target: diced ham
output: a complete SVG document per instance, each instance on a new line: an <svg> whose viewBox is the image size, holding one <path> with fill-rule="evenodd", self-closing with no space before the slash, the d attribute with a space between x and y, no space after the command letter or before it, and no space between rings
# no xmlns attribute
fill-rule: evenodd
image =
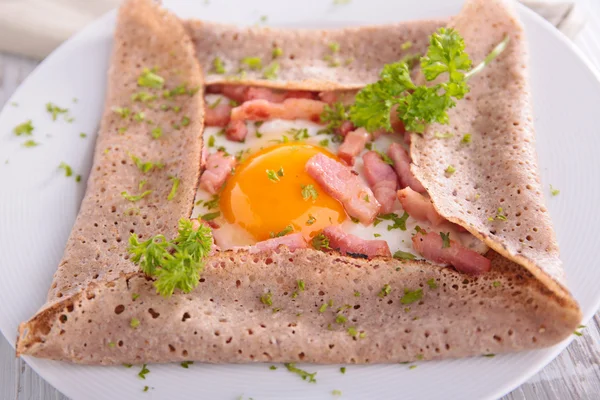
<svg viewBox="0 0 600 400"><path fill-rule="evenodd" d="M205 91L205 93L210 94L220 94L222 93L223 85L217 84L212 84L214 85L210 85L206 86Z"/></svg>
<svg viewBox="0 0 600 400"><path fill-rule="evenodd" d="M449 240L450 247L443 248L443 240L440 233L430 232L426 234L419 233L412 237L413 248L426 259L437 263L448 264L452 265L460 272L473 275L477 275L482 273L487 272L491 269L491 264L490 260L476 252L466 248L454 240Z"/></svg>
<svg viewBox="0 0 600 400"><path fill-rule="evenodd" d="M234 141L243 142L248 132L246 124L244 121L230 121L225 131L226 137L230 140Z"/></svg>
<svg viewBox="0 0 600 400"><path fill-rule="evenodd" d="M331 105L337 102L339 102L346 106L354 104L357 91L355 90L344 90L342 91L330 91L320 92L318 95L319 99L324 102Z"/></svg>
<svg viewBox="0 0 600 400"><path fill-rule="evenodd" d="M305 169L312 178L315 179L322 189L342 204L349 215L356 218L364 224L370 224L380 211L381 206L368 186L345 165L324 155L319 153L309 159L306 164Z"/></svg>
<svg viewBox="0 0 600 400"><path fill-rule="evenodd" d="M211 154L207 157L206 167L200 179L200 187L208 192L212 194L216 194L225 182L236 162L235 157L231 156L226 156L224 152L219 151Z"/></svg>
<svg viewBox="0 0 600 400"><path fill-rule="evenodd" d="M248 86L236 85L222 85L220 93L229 98L239 103L246 101L247 92L249 88Z"/></svg>
<svg viewBox="0 0 600 400"><path fill-rule="evenodd" d="M397 133L402 134L406 132L404 124L398 117L397 114L397 106L394 106L391 111L390 120L393 130L393 131Z"/></svg>
<svg viewBox="0 0 600 400"><path fill-rule="evenodd" d="M411 160L406 150L398 143L392 143L389 148L387 153L394 164L394 168L400 180L401 187L410 187L415 191L425 194L426 190L423 186L414 176L410 169Z"/></svg>
<svg viewBox="0 0 600 400"><path fill-rule="evenodd" d="M436 226L446 222L446 219L440 215L435 209L430 199L415 191L411 187L407 187L398 191L397 196L403 208L410 216L418 221L426 221Z"/></svg>
<svg viewBox="0 0 600 400"><path fill-rule="evenodd" d="M338 157L345 161L349 165L354 165L354 157L358 155L364 148L366 144L370 137L369 133L363 128L357 128L359 129L350 132L346 135L343 142L340 146L338 150Z"/></svg>
<svg viewBox="0 0 600 400"><path fill-rule="evenodd" d="M373 141L377 139L384 134L389 133L384 129L379 129L370 133L371 137L371 138Z"/></svg>
<svg viewBox="0 0 600 400"><path fill-rule="evenodd" d="M285 245L288 249L293 251L299 249L308 248L308 245L301 233L293 233L283 236L269 239L256 243L253 247L259 251L270 251L275 250L281 245Z"/></svg>
<svg viewBox="0 0 600 400"><path fill-rule="evenodd" d="M301 99L289 98L280 103L274 103L264 100L254 100L248 101L237 107L233 108L231 115L231 121L243 121L247 120L258 121L264 121L272 119L281 119L288 120L303 119L315 122L320 122L320 116L326 104L320 101L308 99Z"/></svg>
<svg viewBox="0 0 600 400"><path fill-rule="evenodd" d="M343 121L340 126L340 127L336 129L336 133L342 136L346 136L349 132L353 131L356 129L352 122L350 121Z"/></svg>
<svg viewBox="0 0 600 400"><path fill-rule="evenodd" d="M403 134L403 140L406 145L410 146L411 142L411 133L407 131L406 130Z"/></svg>
<svg viewBox="0 0 600 400"><path fill-rule="evenodd" d="M274 103L280 103L284 101L286 97L284 92L276 92L272 90L267 88L257 87L248 87L244 101L248 101L262 99Z"/></svg>
<svg viewBox="0 0 600 400"><path fill-rule="evenodd" d="M381 205L380 213L392 213L394 203L396 199L397 183L397 176L392 167L381 159L380 155L373 151L369 151L362 156L364 168L364 174L367 181L373 192L375 197Z"/></svg>
<svg viewBox="0 0 600 400"><path fill-rule="evenodd" d="M204 120L205 126L211 126L224 127L228 124L230 120L230 116L232 108L228 103L223 104L222 101L213 108L209 107L205 107L205 115Z"/></svg>
<svg viewBox="0 0 600 400"><path fill-rule="evenodd" d="M319 98L316 92L297 90L289 90L291 91L286 91L284 92L284 96L287 100L289 98L304 99L308 99L319 100Z"/></svg>
<svg viewBox="0 0 600 400"><path fill-rule="evenodd" d="M388 244L385 240L365 240L346 232L338 226L329 226L323 229L322 234L329 239L329 247L334 250L336 250L343 254L362 257L371 258L379 256L386 257L391 257L391 253Z"/></svg>

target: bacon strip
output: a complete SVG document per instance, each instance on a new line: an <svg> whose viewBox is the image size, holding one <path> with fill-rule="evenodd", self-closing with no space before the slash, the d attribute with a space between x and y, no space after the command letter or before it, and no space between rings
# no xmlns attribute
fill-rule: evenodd
<svg viewBox="0 0 600 400"><path fill-rule="evenodd" d="M253 246L256 250L261 251L270 251L275 250L281 245L285 245L288 249L293 251L299 249L308 248L308 245L301 233L293 233L284 236L278 237L273 238L258 242Z"/></svg>
<svg viewBox="0 0 600 400"><path fill-rule="evenodd" d="M450 246L443 249L443 239L439 233L430 232L426 234L419 233L412 237L413 248L426 259L438 263L449 264L455 267L457 271L468 274L475 275L481 274L487 272L491 269L491 264L490 260L476 252L466 248L454 240L450 240Z"/></svg>
<svg viewBox="0 0 600 400"><path fill-rule="evenodd" d="M231 156L226 156L224 152L219 151L211 154L207 157L206 167L200 179L200 187L208 192L212 194L216 194L225 182L236 162L235 157Z"/></svg>
<svg viewBox="0 0 600 400"><path fill-rule="evenodd" d="M364 128L359 128L359 129L349 132L345 137L343 142L340 146L338 150L338 157L345 161L349 165L354 165L354 157L358 155L364 149L365 145L369 139L370 135Z"/></svg>
<svg viewBox="0 0 600 400"><path fill-rule="evenodd" d="M229 104L224 104L221 102L213 108L209 107L205 107L205 115L204 120L205 126L211 126L224 127L228 124L230 120L230 116L232 108Z"/></svg>
<svg viewBox="0 0 600 400"><path fill-rule="evenodd" d="M322 189L323 189L331 196L342 203L347 213L351 216L356 218L364 224L371 224L380 210L381 206L373 194L373 193L357 175L353 174L351 170L343 164L328 157L320 153L309 159L306 164L305 169L312 178L316 180Z"/></svg>
<svg viewBox="0 0 600 400"><path fill-rule="evenodd" d="M421 193L426 193L426 190L423 186L414 176L410 170L410 165L411 161L410 157L404 148L398 143L392 143L389 148L387 153L394 163L395 170L398 175L402 187L410 187L415 191Z"/></svg>
<svg viewBox="0 0 600 400"><path fill-rule="evenodd" d="M226 128L225 132L227 139L234 141L243 142L248 132L246 124L244 121L230 121Z"/></svg>
<svg viewBox="0 0 600 400"><path fill-rule="evenodd" d="M426 221L436 226L446 222L446 219L440 215L435 209L430 199L415 191L411 187L407 187L398 191L397 196L404 210L413 218L419 221Z"/></svg>
<svg viewBox="0 0 600 400"><path fill-rule="evenodd" d="M364 173L366 180L373 192L375 197L381 205L381 213L391 213L396 198L397 182L397 176L393 169L389 164L385 163L377 153L373 151L369 151L362 156L364 168Z"/></svg>
<svg viewBox="0 0 600 400"><path fill-rule="evenodd" d="M391 257L391 253L388 244L385 240L365 240L351 234L346 233L343 229L338 226L328 226L321 231L329 240L329 247L343 254L353 256L360 256L368 258L371 258L379 256L387 257Z"/></svg>
<svg viewBox="0 0 600 400"><path fill-rule="evenodd" d="M262 99L248 101L237 107L233 108L231 115L231 121L249 120L256 121L265 121L271 119L282 119L287 120L304 119L319 123L321 114L325 105L323 102L309 99L299 99L289 98L280 103L273 103Z"/></svg>
<svg viewBox="0 0 600 400"><path fill-rule="evenodd" d="M239 103L242 103L247 100L246 95L247 97L247 92L249 88L248 86L234 85L221 85L221 89L220 93L229 98Z"/></svg>

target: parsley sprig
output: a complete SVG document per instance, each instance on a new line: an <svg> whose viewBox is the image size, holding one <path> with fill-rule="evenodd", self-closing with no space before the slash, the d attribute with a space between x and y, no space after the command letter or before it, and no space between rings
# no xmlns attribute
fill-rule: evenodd
<svg viewBox="0 0 600 400"><path fill-rule="evenodd" d="M157 278L154 284L158 293L166 297L171 296L176 288L188 293L198 285L200 274L203 270L204 266L203 258L210 252L212 244L212 235L210 229L201 223L198 228L194 229L191 220L181 219L179 223L178 236L169 241L162 235L157 235L143 242L139 241L136 234L130 235L128 251L132 256L132 260L146 275Z"/></svg>
<svg viewBox="0 0 600 400"><path fill-rule="evenodd" d="M465 49L464 39L452 28L440 28L430 36L430 42L426 55L420 58L421 72L428 83L435 80L442 74L446 74L447 80L430 86L416 85L412 80L408 63L402 61L385 65L380 75L380 80L367 86L357 94L355 103L350 110L350 120L357 126L363 126L370 132L383 128L391 132L391 112L393 107L397 106L397 115L408 131L423 133L425 125L435 122L442 124L448 124L448 110L456 105L456 100L460 100L469 92L468 79L480 71L507 47L508 37L493 50L481 64L471 70L472 63Z"/></svg>

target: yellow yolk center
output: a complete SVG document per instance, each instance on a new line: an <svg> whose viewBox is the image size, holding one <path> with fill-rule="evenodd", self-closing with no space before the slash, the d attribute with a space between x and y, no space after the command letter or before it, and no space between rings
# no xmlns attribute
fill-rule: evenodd
<svg viewBox="0 0 600 400"><path fill-rule="evenodd" d="M236 167L235 173L228 179L220 198L220 209L228 222L240 226L250 233L257 241L265 240L282 231L290 224L295 232L301 232L307 241L317 232L329 225L341 223L346 217L344 209L338 201L327 195L305 171L305 163L318 152L335 159L327 150L313 145L295 142L277 145L261 150ZM317 191L317 197L303 198L303 185L305 195L311 193L309 184Z"/></svg>

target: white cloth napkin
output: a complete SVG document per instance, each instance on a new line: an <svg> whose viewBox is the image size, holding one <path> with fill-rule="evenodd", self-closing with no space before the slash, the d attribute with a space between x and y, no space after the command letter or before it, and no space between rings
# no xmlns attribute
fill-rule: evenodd
<svg viewBox="0 0 600 400"><path fill-rule="evenodd" d="M9 52L27 56L38 59L42 59L70 36L107 11L118 6L121 0L0 0L0 52ZM561 2L554 0L522 0L520 1L549 21L569 37L573 38L583 26L585 20L582 13L573 1Z"/></svg>

